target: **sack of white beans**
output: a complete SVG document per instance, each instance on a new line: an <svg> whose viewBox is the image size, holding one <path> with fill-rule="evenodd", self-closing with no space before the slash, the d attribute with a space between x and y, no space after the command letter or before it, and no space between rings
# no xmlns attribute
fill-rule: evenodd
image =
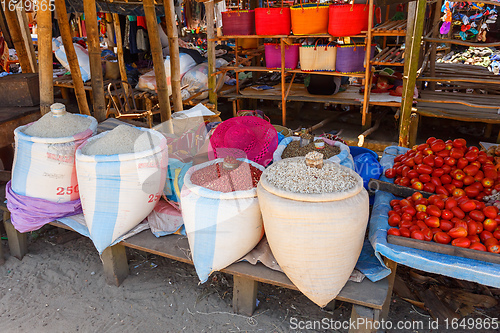
<svg viewBox="0 0 500 333"><path fill-rule="evenodd" d="M145 219L153 209L161 196L166 177L168 154L165 136L154 130L133 127L125 125L121 125L110 131L104 132L88 140L76 151L76 165L81 201L86 223L92 240L100 254L117 239L129 231Z"/></svg>
<svg viewBox="0 0 500 333"><path fill-rule="evenodd" d="M323 140L327 144L331 146L337 147L340 149L340 153L327 159L328 161L340 164L349 168L353 170L355 169L353 158L351 154L348 146L338 141L329 140L329 139L321 137L315 137L314 140ZM287 137L280 142L277 148L273 154L273 162L276 162L282 160L282 155L285 150L289 144L293 141L298 141L301 139L298 137ZM320 150L317 151L321 152Z"/></svg>
<svg viewBox="0 0 500 333"><path fill-rule="evenodd" d="M12 173L12 190L17 194L59 203L73 201L79 199L79 189L77 181L75 165L75 152L79 145L96 132L98 122L92 117L84 115L67 113L63 104L57 103L51 106L52 111L46 114L36 122L16 128L14 132L15 140L15 152Z"/></svg>

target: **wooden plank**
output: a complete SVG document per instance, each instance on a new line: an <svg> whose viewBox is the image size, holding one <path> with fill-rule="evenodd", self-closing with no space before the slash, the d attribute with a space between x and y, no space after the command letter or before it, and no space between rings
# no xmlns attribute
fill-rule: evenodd
<svg viewBox="0 0 500 333"><path fill-rule="evenodd" d="M347 332L354 333L367 333L378 332L375 328L375 310L373 309L358 305L353 305L351 313L350 321L356 324L354 328L349 327L349 331Z"/></svg>
<svg viewBox="0 0 500 333"><path fill-rule="evenodd" d="M368 189L372 192L380 191L384 191L395 195L399 197L406 198L410 196L416 192L420 192L426 198L428 198L435 193L431 193L423 191L418 191L412 188L399 185L383 181L376 179L370 179L368 185Z"/></svg>
<svg viewBox="0 0 500 333"><path fill-rule="evenodd" d="M176 26L174 0L164 0L165 17L167 30L167 34L169 42L170 58L171 78L172 96L174 112L183 110L183 103L181 93L181 81L180 64L179 49L177 25ZM212 43L212 47L215 47L212 41L208 43L208 49L210 49L210 44ZM206 11L207 15L207 22L209 22L208 8ZM211 37L213 37L213 26L212 31ZM208 37L208 29L207 31L207 39Z"/></svg>
<svg viewBox="0 0 500 333"><path fill-rule="evenodd" d="M500 46L500 42L486 43L469 42L461 40L462 39L450 39L432 38L427 37L422 39L427 42L438 43L446 43L465 46L474 47L498 47Z"/></svg>
<svg viewBox="0 0 500 333"><path fill-rule="evenodd" d="M500 255L493 253L480 251L458 247L446 244L441 244L433 242L422 241L393 235L388 235L387 238L388 243L422 250L466 258L476 260L500 264Z"/></svg>
<svg viewBox="0 0 500 333"><path fill-rule="evenodd" d="M28 251L27 246L27 234L18 232L14 227L11 222L10 217L10 213L4 212L4 225L8 239L9 248L10 250L10 254L20 260L26 255ZM5 218L7 213L9 217Z"/></svg>
<svg viewBox="0 0 500 333"><path fill-rule="evenodd" d="M286 107L285 86L286 86L285 79L285 47L285 39L281 38L280 41L281 63L281 70L280 68L281 76L281 100L282 122L282 126L286 126Z"/></svg>
<svg viewBox="0 0 500 333"><path fill-rule="evenodd" d="M7 6L4 11L6 21L9 29L10 35L16 51L23 73L33 73L34 71L29 60L28 53L26 46L23 40L21 29L17 16L17 12L9 10L9 6Z"/></svg>
<svg viewBox="0 0 500 333"><path fill-rule="evenodd" d="M32 68L33 72L38 72L38 66L37 59L34 48L34 45L29 27L27 15L24 6L16 6L16 10L20 27L21 32L26 49L31 68ZM37 23L40 28L40 24L39 21L41 17L37 16ZM50 32L50 37L52 37L52 32ZM48 7L47 5L47 10L49 10ZM42 36L46 38L46 36Z"/></svg>
<svg viewBox="0 0 500 333"><path fill-rule="evenodd" d="M113 17L114 29L116 38L117 56L119 66L120 74L121 81L128 82L125 63L124 59L123 46L123 41L120 24L119 15L113 12ZM129 86L127 85L123 85L124 90L126 95L129 94L128 90Z"/></svg>
<svg viewBox="0 0 500 333"><path fill-rule="evenodd" d="M104 273L107 284L119 286L125 279L129 274L129 269L127 259L125 246L121 244L116 244L116 245L106 248L101 255L101 259L103 263Z"/></svg>
<svg viewBox="0 0 500 333"><path fill-rule="evenodd" d="M372 77L371 70L372 72L370 61L372 42L373 13L374 5L372 0L370 0L369 3L368 26L368 30L365 42L366 47L365 58L364 95L361 112L362 114L362 120L361 125L364 126L367 124L367 114L369 111L369 107L370 105L369 100L371 91Z"/></svg>
<svg viewBox="0 0 500 333"><path fill-rule="evenodd" d="M486 79L467 77L466 76L460 77L448 77L444 76L434 77L429 77L423 76L416 79L419 81L440 82L470 82L474 83L491 84L500 84L500 80L496 79Z"/></svg>
<svg viewBox="0 0 500 333"><path fill-rule="evenodd" d="M420 291L419 294L420 299L424 300L425 306L433 318L442 322L451 322L454 320L460 319L460 315L451 310L448 306L442 302L432 290L426 289L427 290Z"/></svg>
<svg viewBox="0 0 500 333"><path fill-rule="evenodd" d="M84 9L87 33L87 40L91 74L91 78L93 101L93 114L99 123L100 122L106 119L106 110L104 90L100 48L99 39L98 23L97 19L96 4L95 0L83 0Z"/></svg>
<svg viewBox="0 0 500 333"><path fill-rule="evenodd" d="M38 106L32 107L0 107L0 148L10 145L14 142L14 130L18 127L29 123L37 120L41 117L40 110Z"/></svg>
<svg viewBox="0 0 500 333"><path fill-rule="evenodd" d="M154 0L143 0L143 6L148 29L148 33L155 74L160 109L161 121L166 122L171 119L171 113L170 102L167 83L162 51L159 34L157 27L157 23ZM169 128L172 133L174 128Z"/></svg>
<svg viewBox="0 0 500 333"><path fill-rule="evenodd" d="M70 71L72 73L72 83L74 88L80 114L91 115L81 74L80 68L72 39L72 35L69 22L65 0L55 0L55 7L58 15L58 22L68 63L70 67ZM52 65L52 51L49 58Z"/></svg>
<svg viewBox="0 0 500 333"><path fill-rule="evenodd" d="M419 122L419 114L412 112L411 116L410 117L410 126L409 143L409 147L413 147L416 143L417 141Z"/></svg>
<svg viewBox="0 0 500 333"><path fill-rule="evenodd" d="M258 286L258 282L252 279L242 277L238 276L234 276L233 281L233 311L238 314L245 315L250 317L252 316L256 306L256 302Z"/></svg>

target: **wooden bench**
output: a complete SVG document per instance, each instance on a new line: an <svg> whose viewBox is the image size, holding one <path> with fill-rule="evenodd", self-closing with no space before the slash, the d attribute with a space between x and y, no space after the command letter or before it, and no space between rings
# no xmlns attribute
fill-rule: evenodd
<svg viewBox="0 0 500 333"><path fill-rule="evenodd" d="M108 284L119 286L128 275L129 271L125 247L131 248L186 263L193 264L188 254L189 246L186 236L172 235L156 238L150 231L146 230L119 243L106 249L101 256L105 278ZM391 275L387 278L374 283L365 278L360 284L349 280L335 300L351 303L353 304L351 319L356 322L361 317L365 322L386 319L389 309L397 264L388 260L387 265L392 269ZM251 317L255 309L258 286L259 282L273 285L294 290L298 290L285 274L270 269L261 264L253 265L247 262L237 262L220 271L233 276L233 308L234 312ZM3 204L0 208L4 211L4 222L7 233L11 256L12 255L21 260L27 252L27 234L22 234L16 231L10 221L10 213ZM73 230L58 221L50 223L52 225L69 230ZM333 308L334 301L327 308Z"/></svg>

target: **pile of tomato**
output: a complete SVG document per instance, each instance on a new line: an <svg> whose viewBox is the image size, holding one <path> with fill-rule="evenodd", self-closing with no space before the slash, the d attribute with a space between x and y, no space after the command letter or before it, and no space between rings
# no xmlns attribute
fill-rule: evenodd
<svg viewBox="0 0 500 333"><path fill-rule="evenodd" d="M500 253L500 217L498 208L494 206L486 206L484 202L469 198L465 195L458 197L449 197L443 194L434 194L427 199L419 192L415 192L412 196L401 200L392 200L390 204L392 209L389 213L388 223L392 227L388 231L389 235L401 236L426 241L433 241L443 244L449 244L460 247L496 253Z"/></svg>
<svg viewBox="0 0 500 333"><path fill-rule="evenodd" d="M467 147L465 139L458 139L445 141L431 137L423 144L415 146L404 154L397 156L394 160L394 166L385 172L385 176L389 178L395 178L394 183L400 185L410 187L416 190L456 197L465 196L479 200L491 194L493 190L500 191L500 175L495 166L493 157L473 146Z"/></svg>

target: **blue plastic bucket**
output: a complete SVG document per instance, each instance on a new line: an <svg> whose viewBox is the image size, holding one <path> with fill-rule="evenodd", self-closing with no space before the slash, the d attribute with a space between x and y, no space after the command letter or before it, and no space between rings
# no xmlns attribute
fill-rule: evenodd
<svg viewBox="0 0 500 333"><path fill-rule="evenodd" d="M369 153L373 155L378 161L379 157L377 153L369 149L361 147L353 146L349 146L350 152L352 156L353 157L354 157L363 153Z"/></svg>

